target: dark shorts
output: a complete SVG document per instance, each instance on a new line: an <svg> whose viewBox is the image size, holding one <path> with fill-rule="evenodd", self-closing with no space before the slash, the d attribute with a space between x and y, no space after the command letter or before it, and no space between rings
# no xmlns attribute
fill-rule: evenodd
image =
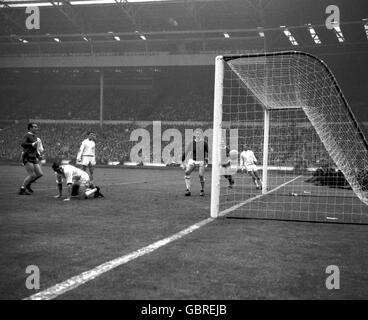
<svg viewBox="0 0 368 320"><path fill-rule="evenodd" d="M79 195L79 191L80 187L79 185L73 185L72 188L71 195L73 196L77 196Z"/></svg>
<svg viewBox="0 0 368 320"><path fill-rule="evenodd" d="M22 160L24 165L28 162L31 163L35 164L39 164L39 159L35 158L24 157Z"/></svg>

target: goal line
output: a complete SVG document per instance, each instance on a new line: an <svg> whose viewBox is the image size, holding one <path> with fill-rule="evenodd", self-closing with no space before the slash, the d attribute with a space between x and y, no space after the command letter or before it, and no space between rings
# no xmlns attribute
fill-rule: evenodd
<svg viewBox="0 0 368 320"><path fill-rule="evenodd" d="M264 196L272 193L289 184L293 182L302 177L301 174L293 179L284 183L277 187L273 189L261 194L254 197L246 200L240 203L222 211L219 213L219 217L224 216L235 210L236 210L245 205Z"/></svg>

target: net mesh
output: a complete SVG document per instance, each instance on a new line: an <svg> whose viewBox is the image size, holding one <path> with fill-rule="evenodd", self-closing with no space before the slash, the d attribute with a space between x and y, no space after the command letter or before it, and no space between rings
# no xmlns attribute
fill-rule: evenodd
<svg viewBox="0 0 368 320"><path fill-rule="evenodd" d="M260 184L250 173L238 171L233 177L235 184L231 187L229 181L221 177L220 202L220 209L224 214L232 210L232 215L265 218L306 220L310 221L367 222L368 206L368 152L366 141L333 76L324 63L308 54L292 53L253 55L228 60L225 64L223 84L222 129L237 129L238 135L238 154L247 149L253 150L257 161L258 174L262 180L262 175L267 175L267 190L256 189L256 183ZM269 130L267 168L263 173L265 110L269 115ZM223 142L230 146L229 136Z"/></svg>

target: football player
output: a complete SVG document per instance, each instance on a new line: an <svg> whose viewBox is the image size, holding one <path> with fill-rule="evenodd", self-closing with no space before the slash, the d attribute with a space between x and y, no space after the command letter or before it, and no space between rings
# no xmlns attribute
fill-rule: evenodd
<svg viewBox="0 0 368 320"><path fill-rule="evenodd" d="M205 179L204 177L205 169L208 164L208 145L206 141L204 141L203 136L202 130L197 129L194 133L193 141L189 144L185 150L182 155L182 162L181 167L185 172L185 179L186 189L185 196L190 196L191 194L190 187L191 189L190 176L194 169L198 168L199 172L199 178L201 186L200 196L204 196ZM187 164L185 164L185 159L188 159Z"/></svg>
<svg viewBox="0 0 368 320"><path fill-rule="evenodd" d="M63 201L70 201L72 196L77 197L81 199L91 198L92 196L96 198L99 197L103 197L98 186L91 186L90 181L89 175L84 171L71 165L61 165L59 160L53 163L52 168L56 175L56 180L58 187L59 194L54 197L57 198L62 198L62 183L65 178L67 186L67 196Z"/></svg>
<svg viewBox="0 0 368 320"><path fill-rule="evenodd" d="M262 189L262 184L260 178L258 174L258 170L256 165L257 161L253 151L249 149L245 144L244 146L244 151L241 152L240 157L240 161L241 169L243 173L246 172L251 176L253 181L256 186L256 189Z"/></svg>
<svg viewBox="0 0 368 320"><path fill-rule="evenodd" d="M43 172L40 163L41 156L39 151L42 146L41 140L37 137L37 133L39 129L37 123L29 123L27 128L28 130L27 134L24 137L21 145L23 149L21 160L28 174L28 175L24 180L19 192L20 195L28 195L33 193L33 190L31 188L31 184L43 176Z"/></svg>
<svg viewBox="0 0 368 320"><path fill-rule="evenodd" d="M222 143L222 148L226 150L225 151L226 160L223 162L222 167L225 168L225 169L230 167L231 165L230 153L230 149L223 141ZM225 179L227 179L229 183L228 188L233 188L233 186L235 182L232 175L230 174L226 174L224 175L223 175Z"/></svg>
<svg viewBox="0 0 368 320"><path fill-rule="evenodd" d="M90 181L92 185L93 183L93 178L94 168L96 164L95 148L96 134L93 132L88 132L88 136L87 139L83 140L83 141L80 147L77 157L77 163L81 165L83 170L86 171L88 166L89 170Z"/></svg>

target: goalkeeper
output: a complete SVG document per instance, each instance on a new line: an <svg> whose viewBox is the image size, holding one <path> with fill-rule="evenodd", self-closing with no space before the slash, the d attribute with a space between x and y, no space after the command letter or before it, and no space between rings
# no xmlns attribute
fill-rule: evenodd
<svg viewBox="0 0 368 320"><path fill-rule="evenodd" d="M81 199L85 199L93 197L105 197L100 193L100 189L97 185L92 188L90 181L89 175L84 171L71 165L61 165L59 161L53 162L52 168L56 175L56 180L58 187L59 194L54 197L57 198L62 198L62 183L65 178L67 186L67 196L63 201L70 201L72 197L77 197Z"/></svg>
<svg viewBox="0 0 368 320"><path fill-rule="evenodd" d="M197 129L194 133L194 137L193 141L189 144L185 150L182 155L182 163L181 167L185 172L185 179L186 189L185 196L190 196L191 194L190 187L191 189L190 176L194 169L198 168L199 172L199 178L201 186L200 196L204 196L205 179L204 177L205 169L208 164L208 145L206 141L204 141L203 136L202 130ZM185 164L185 160L188 159L186 166Z"/></svg>

